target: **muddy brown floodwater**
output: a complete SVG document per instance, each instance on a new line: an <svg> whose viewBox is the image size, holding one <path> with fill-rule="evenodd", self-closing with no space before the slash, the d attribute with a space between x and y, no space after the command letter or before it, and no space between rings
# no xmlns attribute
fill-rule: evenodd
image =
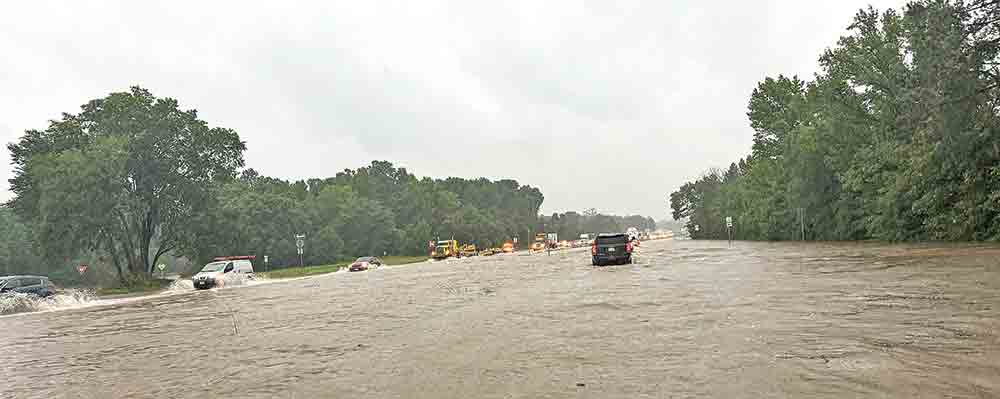
<svg viewBox="0 0 1000 399"><path fill-rule="evenodd" d="M268 398L367 397L404 398L878 397L999 397L1000 389L1000 248L987 246L752 243L645 241L638 265L591 267L586 249L551 255L486 257L386 268L369 272L337 274L237 288L164 295L122 303L0 317L0 397L110 398L115 397L195 398L200 397Z"/></svg>

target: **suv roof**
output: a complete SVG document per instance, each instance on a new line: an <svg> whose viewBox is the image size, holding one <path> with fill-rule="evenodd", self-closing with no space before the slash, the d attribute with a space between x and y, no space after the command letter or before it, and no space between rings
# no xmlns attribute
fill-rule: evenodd
<svg viewBox="0 0 1000 399"><path fill-rule="evenodd" d="M9 276L0 276L0 281L4 281L9 279L18 278L38 278L48 280L49 278L45 276L31 275L11 275Z"/></svg>

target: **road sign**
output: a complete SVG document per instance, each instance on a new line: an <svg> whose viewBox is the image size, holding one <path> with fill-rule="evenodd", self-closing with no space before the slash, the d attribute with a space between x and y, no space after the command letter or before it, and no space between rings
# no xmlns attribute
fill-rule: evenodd
<svg viewBox="0 0 1000 399"><path fill-rule="evenodd" d="M268 257L266 254L263 258L265 264L269 263L268 262Z"/></svg>
<svg viewBox="0 0 1000 399"><path fill-rule="evenodd" d="M304 240L306 236L303 234L295 236L296 240L296 243L297 249L298 247L301 253L301 250L304 246Z"/></svg>
<svg viewBox="0 0 1000 399"><path fill-rule="evenodd" d="M84 264L80 264L82 265L77 266L77 270L82 276L88 269L88 265Z"/></svg>
<svg viewBox="0 0 1000 399"><path fill-rule="evenodd" d="M726 218L726 222L727 228L732 228L733 224L732 221L732 217L727 216Z"/></svg>
<svg viewBox="0 0 1000 399"><path fill-rule="evenodd" d="M156 266L162 273L166 267L166 265L164 264L160 264Z"/></svg>

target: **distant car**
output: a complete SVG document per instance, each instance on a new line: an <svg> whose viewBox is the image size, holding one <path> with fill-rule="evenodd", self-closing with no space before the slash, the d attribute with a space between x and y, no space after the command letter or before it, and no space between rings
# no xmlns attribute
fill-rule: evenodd
<svg viewBox="0 0 1000 399"><path fill-rule="evenodd" d="M254 271L251 260L255 257L249 256L235 256L231 257L217 257L215 261L207 264L203 267L201 271L192 277L192 282L195 289L208 289L214 287L221 287L225 285L227 278L238 279L254 279Z"/></svg>
<svg viewBox="0 0 1000 399"><path fill-rule="evenodd" d="M382 262L378 257L360 257L352 263L349 267L349 271L352 272L363 271L380 267L384 264Z"/></svg>
<svg viewBox="0 0 1000 399"><path fill-rule="evenodd" d="M503 253L513 253L514 251L514 247L513 243L509 242L504 242L501 249Z"/></svg>
<svg viewBox="0 0 1000 399"><path fill-rule="evenodd" d="M591 248L592 256L592 264L596 266L610 264L632 264L632 258L633 246L628 234L601 234L596 237Z"/></svg>
<svg viewBox="0 0 1000 399"><path fill-rule="evenodd" d="M40 297L48 297L56 294L56 286L50 281L48 277L28 275L20 275L18 276L6 276L0 277L0 295L10 295L18 293L32 295Z"/></svg>

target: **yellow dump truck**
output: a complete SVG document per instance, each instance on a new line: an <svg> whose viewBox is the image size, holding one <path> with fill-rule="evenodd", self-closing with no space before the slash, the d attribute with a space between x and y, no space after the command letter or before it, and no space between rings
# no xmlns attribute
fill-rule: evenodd
<svg viewBox="0 0 1000 399"><path fill-rule="evenodd" d="M454 256L459 258L460 254L457 240L441 240L443 241L438 241L436 245L432 254L432 259L443 259Z"/></svg>
<svg viewBox="0 0 1000 399"><path fill-rule="evenodd" d="M462 246L459 252L461 256L466 257L475 256L479 255L475 244L467 244L463 246Z"/></svg>

